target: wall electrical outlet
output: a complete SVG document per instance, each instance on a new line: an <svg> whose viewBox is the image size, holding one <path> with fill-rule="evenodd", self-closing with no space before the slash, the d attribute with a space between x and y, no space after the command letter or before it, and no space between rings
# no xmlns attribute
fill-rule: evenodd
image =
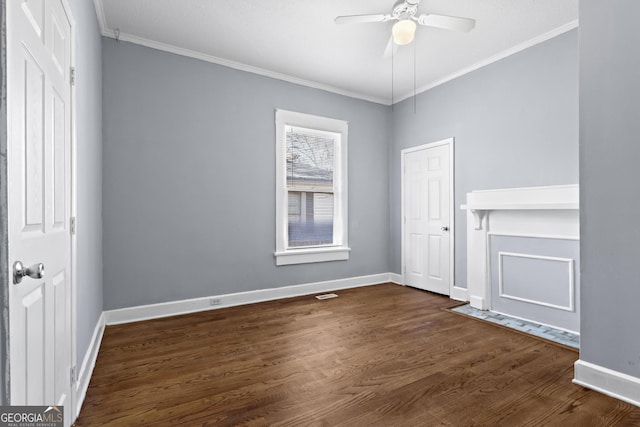
<svg viewBox="0 0 640 427"><path fill-rule="evenodd" d="M215 305L219 305L221 304L221 300L218 298L211 298L210 301L210 305L215 306Z"/></svg>

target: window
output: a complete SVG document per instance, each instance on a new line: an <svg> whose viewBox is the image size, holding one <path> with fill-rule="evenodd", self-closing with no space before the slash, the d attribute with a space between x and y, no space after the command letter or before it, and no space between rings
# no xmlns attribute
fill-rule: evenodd
<svg viewBox="0 0 640 427"><path fill-rule="evenodd" d="M347 122L339 120L276 109L276 221L276 264L283 265L348 259L347 230Z"/></svg>

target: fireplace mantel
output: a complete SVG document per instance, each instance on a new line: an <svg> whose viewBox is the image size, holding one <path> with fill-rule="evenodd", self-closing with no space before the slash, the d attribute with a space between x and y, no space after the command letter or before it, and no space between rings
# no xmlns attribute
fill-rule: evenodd
<svg viewBox="0 0 640 427"><path fill-rule="evenodd" d="M497 210L579 210L579 185L560 185L562 186L529 187L493 190L483 190L467 193L467 204L461 205L461 209L471 212L474 216L474 225L476 230L482 230L482 221L488 211Z"/></svg>
<svg viewBox="0 0 640 427"><path fill-rule="evenodd" d="M472 306L484 310L491 309L489 266L490 236L495 235L535 238L579 240L579 185L560 185L558 186L530 187L491 190L481 190L467 193L466 203L460 208L467 211L467 275L468 297Z"/></svg>

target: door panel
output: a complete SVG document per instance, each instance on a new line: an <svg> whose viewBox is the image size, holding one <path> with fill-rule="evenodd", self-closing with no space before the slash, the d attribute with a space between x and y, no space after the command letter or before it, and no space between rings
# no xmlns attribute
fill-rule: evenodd
<svg viewBox="0 0 640 427"><path fill-rule="evenodd" d="M429 275L429 279L434 280L442 280L442 261L441 257L442 253L442 243L443 237L440 235L430 235L429 238L428 257Z"/></svg>
<svg viewBox="0 0 640 427"><path fill-rule="evenodd" d="M447 143L403 153L404 167L403 175L404 219L404 284L418 288L449 295L450 289L450 250L451 246L450 223L450 148Z"/></svg>
<svg viewBox="0 0 640 427"><path fill-rule="evenodd" d="M71 356L69 343L64 338L67 334L69 330L68 318L70 297L68 289L70 288L68 278L65 271L61 271L53 277L52 282L54 300L52 317L54 320L54 337L56 337L54 345L53 363L54 377L54 403L60 405L64 405L68 396L69 391L66 386L69 377L68 364Z"/></svg>
<svg viewBox="0 0 640 427"><path fill-rule="evenodd" d="M42 35L42 31L44 23L44 6L45 0L26 0L21 2L24 15L27 20L31 25L34 33L39 37L43 36Z"/></svg>
<svg viewBox="0 0 640 427"><path fill-rule="evenodd" d="M408 266L408 270L413 277L422 277L424 273L424 258L423 254L424 242L423 244L424 236L421 234L411 234L409 240L410 240L409 247L409 253L410 253Z"/></svg>
<svg viewBox="0 0 640 427"><path fill-rule="evenodd" d="M442 209L441 202L442 195L441 194L441 183L440 179L430 179L429 182L428 200L429 214L429 220L434 221L441 220Z"/></svg>
<svg viewBox="0 0 640 427"><path fill-rule="evenodd" d="M24 117L26 138L24 138L24 155L21 159L26 168L25 175L24 202L26 206L25 212L26 216L25 226L43 226L44 202L44 178L43 173L44 151L44 131L45 113L44 108L45 90L44 73L28 51L23 51L24 59L23 63L24 83L25 100L23 106L25 112Z"/></svg>
<svg viewBox="0 0 640 427"><path fill-rule="evenodd" d="M424 196L428 184L425 179L426 158L418 155L405 156L405 180L407 184L407 194L405 195L406 235L405 241L408 245L404 268L405 272L405 284L422 288L428 268L426 256L427 252L427 238L424 225L428 212Z"/></svg>
<svg viewBox="0 0 640 427"><path fill-rule="evenodd" d="M41 386L41 381L45 376L45 370L44 361L41 355L45 352L46 323L45 308L44 282L40 283L23 296L17 315L11 318L24 323L25 340L19 348L14 349L12 340L12 362L11 366L13 379L14 362L13 354L22 356L27 362L25 366L18 364L15 368L19 377L26 378L21 384L12 384L12 403L15 399L24 400L29 396L34 400L44 400L45 389Z"/></svg>
<svg viewBox="0 0 640 427"><path fill-rule="evenodd" d="M65 105L64 101L60 95L54 92L52 100L53 116L53 154L52 170L53 188L52 196L53 200L53 226L59 228L64 227L66 210L66 206L68 202L65 175L67 166L65 132Z"/></svg>

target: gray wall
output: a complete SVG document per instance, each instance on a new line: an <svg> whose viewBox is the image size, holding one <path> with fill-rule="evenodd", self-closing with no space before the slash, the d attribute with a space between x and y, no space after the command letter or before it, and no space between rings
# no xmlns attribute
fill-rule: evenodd
<svg viewBox="0 0 640 427"><path fill-rule="evenodd" d="M0 0L0 273L0 319L0 405L6 404L9 400L9 328L8 297L9 275L7 245L8 241L7 230L7 156L7 120L6 87L6 22L5 18L6 8L6 0Z"/></svg>
<svg viewBox="0 0 640 427"><path fill-rule="evenodd" d="M103 309L102 296L102 123L102 104L101 39L93 2L84 0L69 0L76 23L76 43L75 50L77 74L76 83L77 186L77 332L77 361L79 369L89 345L94 330Z"/></svg>
<svg viewBox="0 0 640 427"><path fill-rule="evenodd" d="M455 285L466 288L466 214L458 208L465 202L466 193L474 190L561 184L574 184L578 182L578 30L573 30L418 95L416 114L413 109L413 100L409 99L394 106L392 138L390 156L390 270L399 273L401 269L400 170L400 153L403 149L455 136Z"/></svg>
<svg viewBox="0 0 640 427"><path fill-rule="evenodd" d="M388 151L390 120L389 107L337 95L127 43L103 38L103 91L104 149L103 153L104 279L104 309L109 309L379 273L388 272ZM349 121L349 244L352 250L348 261L275 267L275 108L338 118Z"/></svg>
<svg viewBox="0 0 640 427"><path fill-rule="evenodd" d="M635 0L581 0L580 5L580 148L582 295L581 340L580 359L640 378L640 341L638 337L638 303L640 299L640 281L637 268L640 257L640 223L638 219L640 208L640 146L637 139L640 134L640 52L640 32L637 26L637 18L640 14L640 3Z"/></svg>

